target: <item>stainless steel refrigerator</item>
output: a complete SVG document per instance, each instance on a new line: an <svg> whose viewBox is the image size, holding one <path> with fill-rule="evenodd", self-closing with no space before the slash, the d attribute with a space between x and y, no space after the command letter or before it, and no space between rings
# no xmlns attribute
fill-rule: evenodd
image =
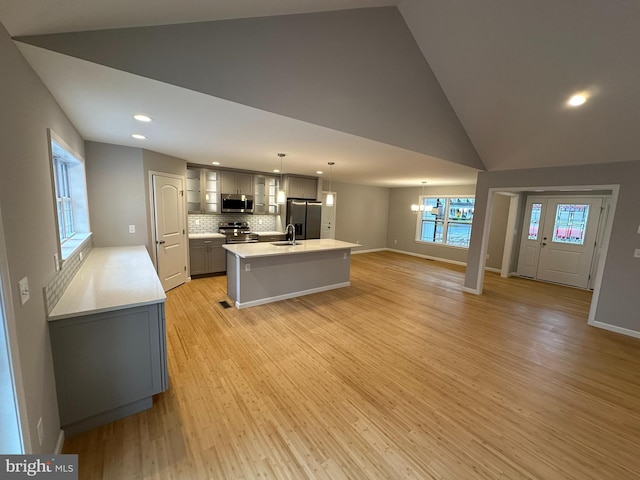
<svg viewBox="0 0 640 480"><path fill-rule="evenodd" d="M296 239L320 239L321 214L322 210L322 202L318 201L313 201L290 199L287 202L287 217L286 215L287 224L291 224L294 226Z"/></svg>

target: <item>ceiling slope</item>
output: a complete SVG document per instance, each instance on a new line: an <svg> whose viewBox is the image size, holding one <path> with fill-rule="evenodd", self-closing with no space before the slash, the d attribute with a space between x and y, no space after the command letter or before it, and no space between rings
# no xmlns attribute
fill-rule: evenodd
<svg viewBox="0 0 640 480"><path fill-rule="evenodd" d="M398 7L487 168L494 170L631 161L640 159L640 137L637 133L640 117L640 65L638 53L640 42L640 1L600 0L562 1L551 0L506 2L502 0L460 0L445 2L438 0L403 0ZM586 91L591 97L582 107L573 109L566 105L567 98L579 91Z"/></svg>
<svg viewBox="0 0 640 480"><path fill-rule="evenodd" d="M484 166L396 7L385 7L318 13L183 24L20 37L16 40L141 76L263 110L482 170Z"/></svg>

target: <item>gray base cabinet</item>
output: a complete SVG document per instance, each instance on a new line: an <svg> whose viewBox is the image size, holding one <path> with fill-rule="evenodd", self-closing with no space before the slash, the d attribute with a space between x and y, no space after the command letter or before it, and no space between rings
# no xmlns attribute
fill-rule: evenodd
<svg viewBox="0 0 640 480"><path fill-rule="evenodd" d="M152 396L166 390L168 386L167 360L164 303L159 303L112 311L58 320L49 323L61 425L67 435L73 435L151 407Z"/></svg>
<svg viewBox="0 0 640 480"><path fill-rule="evenodd" d="M215 273L225 273L226 269L226 253L222 246L225 242L224 238L213 238L209 239L189 239L190 266L190 276L217 274Z"/></svg>

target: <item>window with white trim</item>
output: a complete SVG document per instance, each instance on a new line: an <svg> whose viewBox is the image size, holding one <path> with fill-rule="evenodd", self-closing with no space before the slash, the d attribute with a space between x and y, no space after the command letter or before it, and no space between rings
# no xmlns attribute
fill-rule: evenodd
<svg viewBox="0 0 640 480"><path fill-rule="evenodd" d="M464 248L468 248L470 240L475 201L475 197L438 197L420 196L420 203L423 207L418 214L416 241Z"/></svg>
<svg viewBox="0 0 640 480"><path fill-rule="evenodd" d="M60 138L50 131L52 179L55 200L56 216L59 244L59 255L62 260L68 258L73 252L90 234L88 208L84 162L82 158L71 150Z"/></svg>

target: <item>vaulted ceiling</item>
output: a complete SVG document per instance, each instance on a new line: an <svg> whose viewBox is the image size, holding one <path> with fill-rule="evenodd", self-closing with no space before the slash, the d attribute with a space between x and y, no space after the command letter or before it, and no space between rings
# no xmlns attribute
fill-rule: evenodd
<svg viewBox="0 0 640 480"><path fill-rule="evenodd" d="M640 119L640 67L634 47L640 43L640 6L639 2L586 0L567 2L401 0L227 0L212 2L205 0L111 0L0 0L0 20L41 78L86 140L142 147L205 164L216 160L229 167L267 170L279 167L276 152L287 152L285 170L311 175L333 160L335 181L387 186L415 186L425 179L431 184L473 184L477 171L639 160L640 139L634 130ZM582 91L589 100L579 108L566 106L568 97ZM130 115L145 111L155 119L150 125L137 125ZM148 135L142 144L129 136L135 130Z"/></svg>

